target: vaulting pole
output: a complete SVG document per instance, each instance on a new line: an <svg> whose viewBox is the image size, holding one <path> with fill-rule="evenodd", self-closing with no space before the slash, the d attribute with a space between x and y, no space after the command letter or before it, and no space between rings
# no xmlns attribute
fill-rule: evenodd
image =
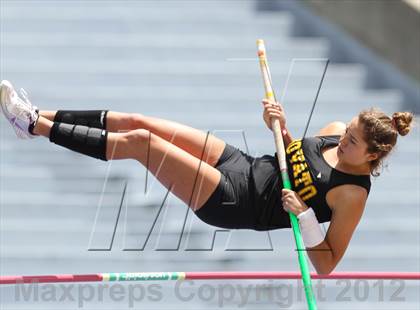
<svg viewBox="0 0 420 310"><path fill-rule="evenodd" d="M316 302L312 287L310 274L307 260L305 254L305 248L300 231L297 218L293 213L289 212L289 214L298 254L298 259L302 277L308 308L311 310L317 309ZM276 149L278 156L279 166L284 188L291 190L292 189L288 174L288 170L286 160L286 155L282 135L280 123L277 119L271 119L271 125L274 136ZM265 88L265 97L270 100L275 100L274 92L272 88L270 71L268 66L264 41L260 39L261 40L257 40L258 53L259 61Z"/></svg>

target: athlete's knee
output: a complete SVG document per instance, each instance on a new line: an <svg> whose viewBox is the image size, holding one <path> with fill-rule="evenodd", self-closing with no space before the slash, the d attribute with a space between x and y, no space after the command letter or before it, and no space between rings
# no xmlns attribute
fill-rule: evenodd
<svg viewBox="0 0 420 310"><path fill-rule="evenodd" d="M133 130L138 129L144 128L145 118L145 116L141 114L137 113L131 113L133 114L128 114L127 119L128 125L129 123L129 128Z"/></svg>
<svg viewBox="0 0 420 310"><path fill-rule="evenodd" d="M124 134L124 138L126 142L129 146L136 146L142 144L143 144L149 141L151 137L151 132L145 129L136 129L128 132Z"/></svg>

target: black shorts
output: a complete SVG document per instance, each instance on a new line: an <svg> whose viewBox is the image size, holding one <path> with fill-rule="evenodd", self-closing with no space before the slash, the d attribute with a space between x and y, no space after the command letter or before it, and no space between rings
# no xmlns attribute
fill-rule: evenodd
<svg viewBox="0 0 420 310"><path fill-rule="evenodd" d="M221 179L215 190L204 205L194 213L205 223L218 227L229 229L255 229L256 226L257 216L253 200L253 188L250 179L250 168L255 158L228 144L226 146L219 160L215 166L221 173Z"/></svg>

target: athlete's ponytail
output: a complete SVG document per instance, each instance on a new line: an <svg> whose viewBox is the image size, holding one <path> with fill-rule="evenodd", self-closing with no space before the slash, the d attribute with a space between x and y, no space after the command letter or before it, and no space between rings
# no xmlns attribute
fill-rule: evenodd
<svg viewBox="0 0 420 310"><path fill-rule="evenodd" d="M411 128L411 124L413 119L413 114L409 112L397 112L392 115L392 124L393 126L398 132L401 136L404 136L408 134Z"/></svg>

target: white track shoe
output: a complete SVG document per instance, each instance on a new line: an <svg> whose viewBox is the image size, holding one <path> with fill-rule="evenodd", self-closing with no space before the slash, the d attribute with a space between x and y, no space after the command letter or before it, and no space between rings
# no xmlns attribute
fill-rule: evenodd
<svg viewBox="0 0 420 310"><path fill-rule="evenodd" d="M22 139L30 139L38 136L30 133L30 126L32 129L39 117L37 108L31 104L27 97L27 93L22 89L20 90L21 98L19 96L16 92L13 86L9 81L3 80L0 84L0 105L3 113L12 126L17 136Z"/></svg>

